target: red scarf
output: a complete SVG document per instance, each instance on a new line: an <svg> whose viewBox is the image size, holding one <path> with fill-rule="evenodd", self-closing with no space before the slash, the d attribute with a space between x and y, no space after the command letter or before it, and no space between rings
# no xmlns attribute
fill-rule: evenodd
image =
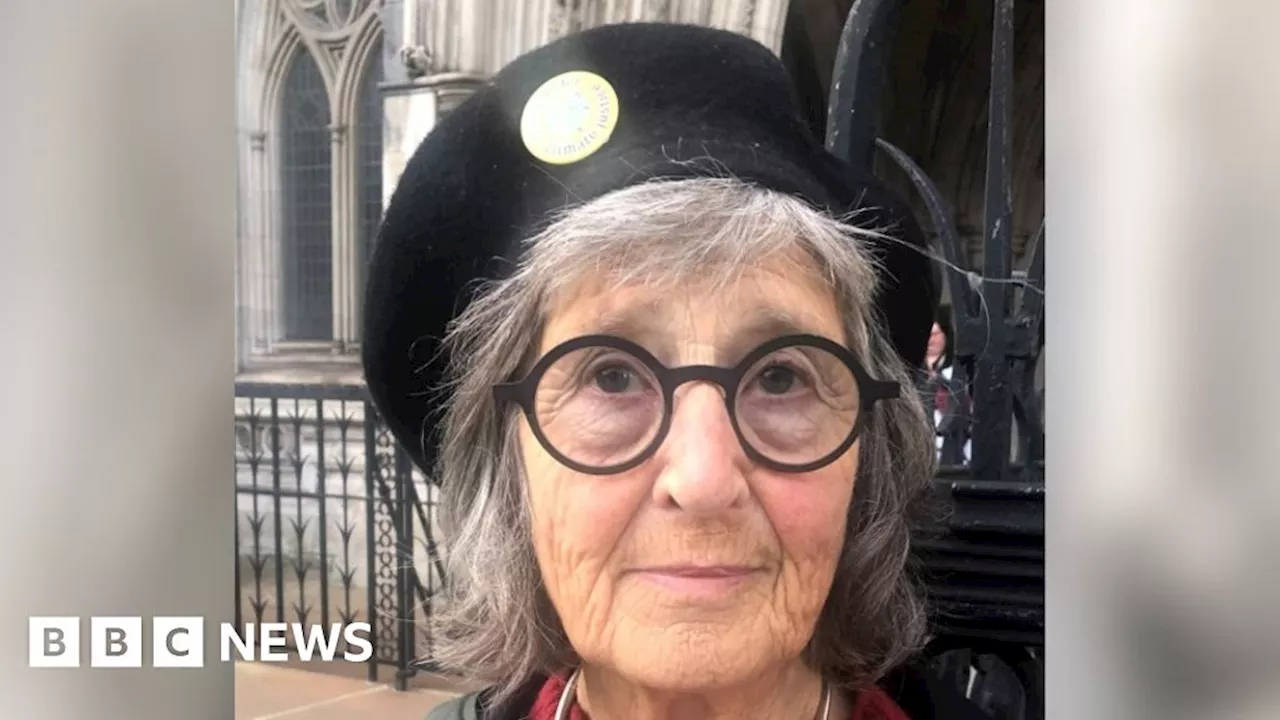
<svg viewBox="0 0 1280 720"><path fill-rule="evenodd" d="M888 695L878 688L873 688L858 694L852 712L847 720L911 720ZM554 720L558 702L568 680L564 677L552 676L542 687L534 703L529 716L529 720ZM569 710L569 720L590 720L585 712L575 703Z"/></svg>

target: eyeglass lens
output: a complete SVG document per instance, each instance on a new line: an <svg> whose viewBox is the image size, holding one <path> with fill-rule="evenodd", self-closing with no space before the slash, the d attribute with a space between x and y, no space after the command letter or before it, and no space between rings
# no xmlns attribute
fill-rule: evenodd
<svg viewBox="0 0 1280 720"><path fill-rule="evenodd" d="M567 353L547 368L534 393L534 416L547 442L568 459L585 466L604 468L629 462L648 449L663 426L666 409L664 391L653 371L641 360L618 348L589 346ZM741 380L731 403L743 441L774 463L797 466L817 461L835 451L852 433L860 412L858 384L853 372L839 357L821 348L797 345L783 347L753 363Z"/></svg>

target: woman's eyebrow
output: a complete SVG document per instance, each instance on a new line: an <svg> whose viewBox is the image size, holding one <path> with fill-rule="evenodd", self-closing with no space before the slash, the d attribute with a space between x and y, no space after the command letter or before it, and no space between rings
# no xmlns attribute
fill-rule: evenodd
<svg viewBox="0 0 1280 720"><path fill-rule="evenodd" d="M723 327L719 355L721 364L735 364L761 344L782 336L802 334L821 335L826 334L794 314L776 306L758 306L747 310Z"/></svg>
<svg viewBox="0 0 1280 720"><path fill-rule="evenodd" d="M743 338L766 340L785 335L802 334L823 334L794 314L776 306L758 306L747 311L737 317L733 323L725 325L725 336L732 339Z"/></svg>
<svg viewBox="0 0 1280 720"><path fill-rule="evenodd" d="M734 314L716 330L718 354L721 362L735 363L760 344L781 336L800 334L826 335L799 315L774 305L756 305ZM577 328L579 334L601 334L622 337L636 342L660 355L675 338L671 337L670 308L662 299L657 298L605 311L590 317Z"/></svg>
<svg viewBox="0 0 1280 720"><path fill-rule="evenodd" d="M662 322L666 315L663 302L657 299L652 299L644 302L634 303L614 309L608 310L593 316L583 323L581 329L591 334L615 335L633 339L651 337L660 332L667 323Z"/></svg>

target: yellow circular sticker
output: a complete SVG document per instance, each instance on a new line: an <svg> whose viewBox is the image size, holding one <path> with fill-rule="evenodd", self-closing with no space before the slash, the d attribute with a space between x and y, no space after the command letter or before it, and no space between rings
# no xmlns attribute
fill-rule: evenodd
<svg viewBox="0 0 1280 720"><path fill-rule="evenodd" d="M534 157L549 164L566 165L581 161L596 152L609 140L619 118L619 103L615 90L607 80L591 72L573 71L556 76L539 87L525 105L521 119L521 134L525 146Z"/></svg>

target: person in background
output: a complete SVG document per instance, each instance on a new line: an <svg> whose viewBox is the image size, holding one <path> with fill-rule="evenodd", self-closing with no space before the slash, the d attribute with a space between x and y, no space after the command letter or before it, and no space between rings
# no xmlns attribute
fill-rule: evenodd
<svg viewBox="0 0 1280 720"><path fill-rule="evenodd" d="M487 688L437 708L430 718L505 720L983 720L980 710L914 661L928 635L925 604L906 571L912 510L930 486L936 463L928 418L912 384L923 364L936 298L921 231L902 201L869 176L833 157L809 134L784 65L765 47L737 34L697 26L629 24L600 27L558 41L517 59L438 124L410 161L388 207L369 271L363 354L366 377L379 413L419 465L438 481L448 582L433 604L433 662Z"/></svg>
<svg viewBox="0 0 1280 720"><path fill-rule="evenodd" d="M926 352L926 363L927 379L933 379L943 368L949 368L951 359L950 346L947 334L940 322L935 321L932 326Z"/></svg>
<svg viewBox="0 0 1280 720"><path fill-rule="evenodd" d="M971 416L969 395L954 378L953 371L954 350L948 333L941 321L935 321L932 326L926 352L925 373L926 396L931 400L936 451L940 461L945 462L944 447L948 434L961 433L963 440L961 451L961 462L967 465L971 458L972 441L966 428Z"/></svg>

